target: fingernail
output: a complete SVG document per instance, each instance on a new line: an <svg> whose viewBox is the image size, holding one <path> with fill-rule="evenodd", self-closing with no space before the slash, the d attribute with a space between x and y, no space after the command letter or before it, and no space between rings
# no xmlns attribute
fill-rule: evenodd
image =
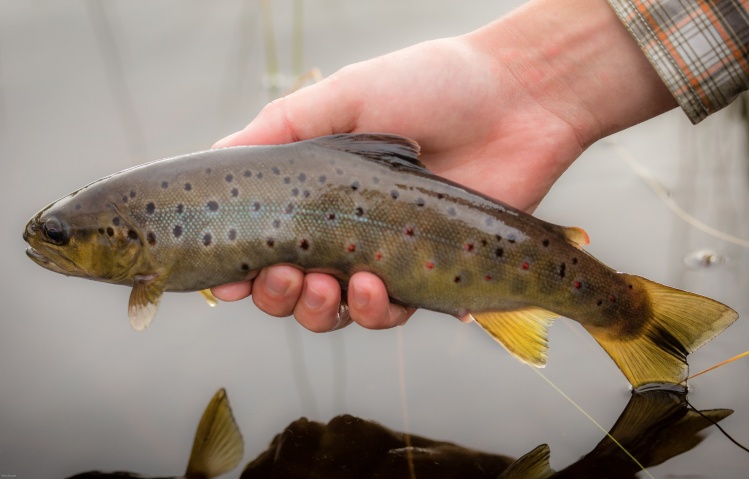
<svg viewBox="0 0 749 479"><path fill-rule="evenodd" d="M291 283L284 278L274 274L268 274L265 279L265 286L267 291L273 295L282 296L286 293Z"/></svg>
<svg viewBox="0 0 749 479"><path fill-rule="evenodd" d="M407 310L402 306L390 304L390 312L391 318L395 318L394 322L395 326L401 326L405 325L409 318Z"/></svg>
<svg viewBox="0 0 749 479"><path fill-rule="evenodd" d="M360 291L356 288L352 288L353 290L353 297L354 301L358 307L362 308L367 307L370 301L370 296L368 292L364 291Z"/></svg>
<svg viewBox="0 0 749 479"><path fill-rule="evenodd" d="M304 301L306 306L311 309L318 309L323 304L325 299L324 296L315 291L309 288L304 295Z"/></svg>

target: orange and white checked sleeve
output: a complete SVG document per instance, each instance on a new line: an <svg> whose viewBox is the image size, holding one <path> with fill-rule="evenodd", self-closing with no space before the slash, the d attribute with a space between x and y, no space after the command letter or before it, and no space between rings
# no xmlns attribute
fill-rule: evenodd
<svg viewBox="0 0 749 479"><path fill-rule="evenodd" d="M607 0L636 40L661 78L692 122L697 123L712 113L726 106L739 94L749 88L749 0Z"/></svg>

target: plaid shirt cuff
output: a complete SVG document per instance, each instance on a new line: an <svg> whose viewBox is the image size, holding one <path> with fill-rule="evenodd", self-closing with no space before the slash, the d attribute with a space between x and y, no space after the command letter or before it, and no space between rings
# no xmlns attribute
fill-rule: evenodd
<svg viewBox="0 0 749 479"><path fill-rule="evenodd" d="M729 104L740 93L749 87L749 0L607 0L633 36L665 84L692 122L696 124L707 116Z"/></svg>

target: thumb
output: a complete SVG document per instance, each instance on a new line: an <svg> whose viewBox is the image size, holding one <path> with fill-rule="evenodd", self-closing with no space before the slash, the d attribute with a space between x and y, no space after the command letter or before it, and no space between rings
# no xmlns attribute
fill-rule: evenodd
<svg viewBox="0 0 749 479"><path fill-rule="evenodd" d="M215 143L214 148L253 144L280 144L304 140L331 134L351 132L354 128L358 117L359 103L355 95L351 95L340 74L335 74L316 84L306 87L291 94L273 101L264 107L256 118L243 129L230 135Z"/></svg>

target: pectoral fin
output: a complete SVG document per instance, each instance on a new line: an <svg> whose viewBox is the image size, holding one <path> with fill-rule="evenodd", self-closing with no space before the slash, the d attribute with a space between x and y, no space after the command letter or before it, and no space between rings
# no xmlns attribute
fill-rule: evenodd
<svg viewBox="0 0 749 479"><path fill-rule="evenodd" d="M199 291L200 293L204 298L210 307L214 307L218 305L218 300L212 293L210 289L206 289Z"/></svg>
<svg viewBox="0 0 749 479"><path fill-rule="evenodd" d="M134 283L129 300L128 312L132 328L136 331L142 331L148 327L156 314L161 296L162 296L164 287L163 282L157 274L149 275L136 275L134 279Z"/></svg>
<svg viewBox="0 0 749 479"><path fill-rule="evenodd" d="M222 388L215 394L203 413L195 435L194 442L185 477L213 478L221 475L235 468L242 458L244 445L242 437L231 410L225 390Z"/></svg>
<svg viewBox="0 0 749 479"><path fill-rule="evenodd" d="M546 365L548 345L548 329L558 315L540 308L529 307L521 309L510 311L476 313L472 315L476 322L510 352L514 356L521 361L537 367L542 367Z"/></svg>

